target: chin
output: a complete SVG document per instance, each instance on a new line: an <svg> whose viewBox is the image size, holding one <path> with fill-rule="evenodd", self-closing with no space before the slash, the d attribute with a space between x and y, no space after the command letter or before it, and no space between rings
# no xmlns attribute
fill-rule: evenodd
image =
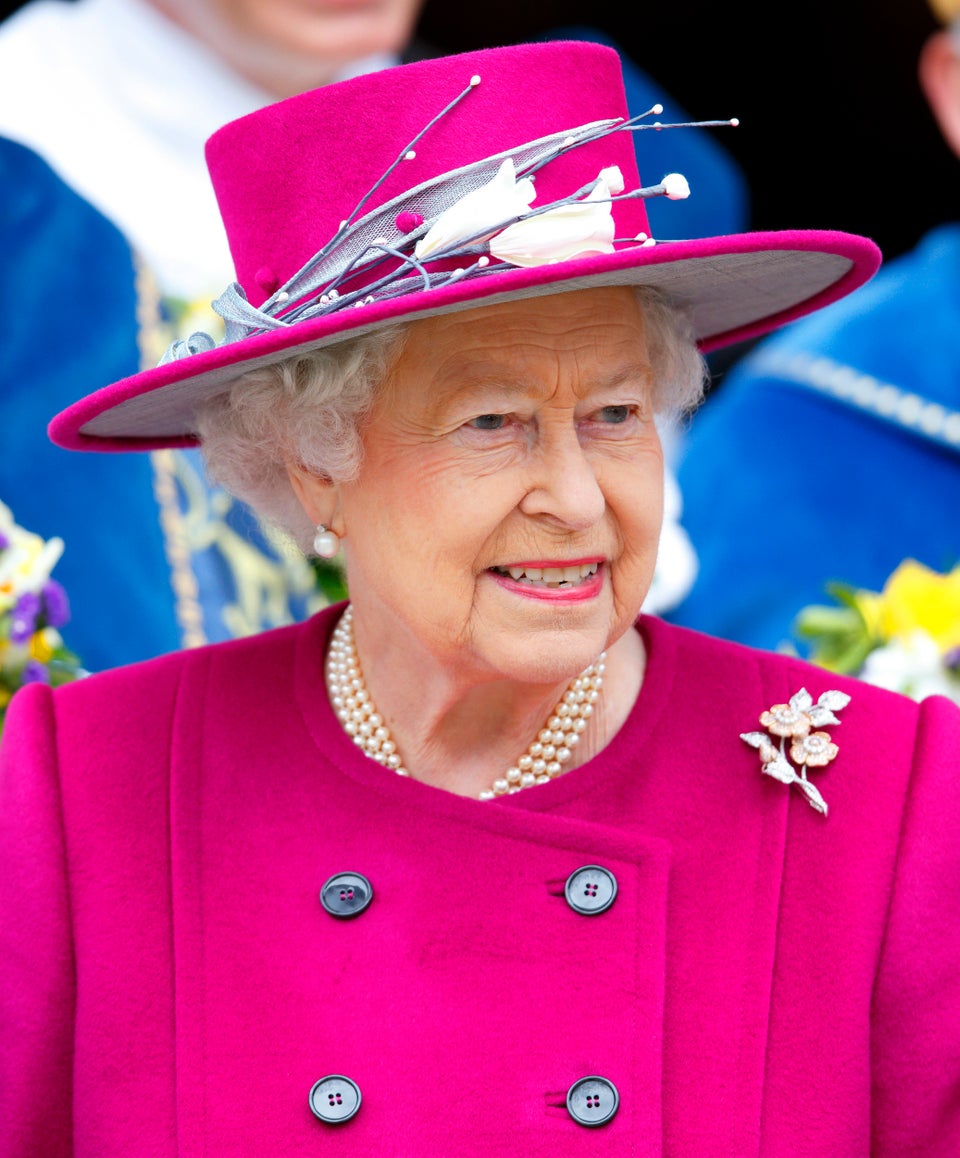
<svg viewBox="0 0 960 1158"><path fill-rule="evenodd" d="M500 653L493 664L501 673L503 678L521 683L548 685L569 681L595 661L607 645L607 636L603 633L575 631L565 627L551 636L520 640L515 648L504 648L501 640Z"/></svg>

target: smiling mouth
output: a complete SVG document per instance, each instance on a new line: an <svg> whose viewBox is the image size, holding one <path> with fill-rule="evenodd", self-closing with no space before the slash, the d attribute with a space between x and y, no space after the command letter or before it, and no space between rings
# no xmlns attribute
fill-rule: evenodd
<svg viewBox="0 0 960 1158"><path fill-rule="evenodd" d="M517 582L536 587L561 590L576 587L595 576L600 566L598 561L561 567L512 566L504 567L493 566L489 569L492 573L508 577Z"/></svg>

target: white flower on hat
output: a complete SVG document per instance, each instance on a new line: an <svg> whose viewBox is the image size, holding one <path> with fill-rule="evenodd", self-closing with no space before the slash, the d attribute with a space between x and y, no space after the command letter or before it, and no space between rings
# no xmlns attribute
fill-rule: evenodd
<svg viewBox="0 0 960 1158"><path fill-rule="evenodd" d="M603 181L611 194L616 195L623 192L625 185L623 176L619 166L615 165L603 168L599 175L599 179Z"/></svg>
<svg viewBox="0 0 960 1158"><path fill-rule="evenodd" d="M507 157L503 162L494 178L484 186L467 194L443 212L423 238L417 243L414 253L418 260L425 261L439 253L447 252L468 239L479 242L487 238L506 221L522 216L536 196L533 181L528 178L517 180L512 158Z"/></svg>
<svg viewBox="0 0 960 1158"><path fill-rule="evenodd" d="M615 228L610 205L611 190L604 176L609 172L605 169L586 198L572 201L515 223L493 238L489 244L491 254L500 260L516 266L533 267L560 262L589 253L612 253Z"/></svg>
<svg viewBox="0 0 960 1158"><path fill-rule="evenodd" d="M665 196L671 200L681 200L690 197L690 190L689 185L685 177L679 173L671 173L664 176L662 180L662 184Z"/></svg>

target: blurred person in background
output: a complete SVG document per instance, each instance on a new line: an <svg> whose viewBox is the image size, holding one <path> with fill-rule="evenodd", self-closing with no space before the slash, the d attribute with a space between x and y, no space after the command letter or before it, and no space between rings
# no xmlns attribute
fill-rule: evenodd
<svg viewBox="0 0 960 1158"><path fill-rule="evenodd" d="M804 646L794 635L796 617L804 607L823 602L830 582L878 592L903 559L911 559L940 572L960 562L960 219L931 229L911 251L886 265L877 278L851 296L765 340L727 374L720 390L706 401L685 438L678 468L685 523L699 560L699 574L689 596L667 614L674 622L760 647ZM960 0L930 0L938 24L921 46L918 79L947 146L960 158Z"/></svg>
<svg viewBox="0 0 960 1158"><path fill-rule="evenodd" d="M410 43L422 0L378 0L361 6L287 0L32 0L0 24L0 130L40 152L72 187L97 207L125 233L155 274L166 295L189 302L209 295L230 255L204 164L204 142L221 125L298 91L395 63Z"/></svg>
<svg viewBox="0 0 960 1158"><path fill-rule="evenodd" d="M72 189L32 149L0 137L0 247L4 275L0 282L0 417L2 424L0 495L20 525L45 539L62 538L67 546L56 566L56 578L68 595L70 616L63 628L64 640L88 668L97 669L175 649L191 632L189 579L176 598L177 564L166 548L177 540L178 515L167 494L153 490L158 478L148 456L105 456L80 462L51 444L44 433L51 405L64 404L107 374L134 374L140 365L139 301L145 274L120 231Z"/></svg>
<svg viewBox="0 0 960 1158"><path fill-rule="evenodd" d="M337 80L438 54L417 32L422 0L374 0L358 6L315 0L31 0L0 24L0 130L36 150L75 189L123 231L154 280L156 289L140 311L142 365L153 365L170 341L198 329L218 333L223 324L209 309L231 257L204 161L204 142L217 128L278 99ZM163 530L180 574L173 576L177 618L189 625L180 638L186 646L234 637L303 618L325 602L313 567L239 501L208 482L197 452L179 447L152 455L154 490L172 498ZM744 178L731 156L706 129L675 132L670 162L690 179L694 197L649 211L653 235L694 237L739 232L746 227L750 208ZM674 605L689 589L696 572L696 558L682 525L680 496L668 463L665 480L667 503L660 565L647 608L657 613ZM667 120L686 121L689 115L650 77L626 59L623 72L628 106L634 115L662 101ZM662 133L636 136L645 172L667 163ZM602 33L578 27L545 30L544 39L574 37L616 45ZM57 356L55 337L47 357Z"/></svg>
<svg viewBox="0 0 960 1158"><path fill-rule="evenodd" d="M218 279L231 257L204 162L204 143L216 128L271 102L320 85L440 52L416 33L423 0L378 0L348 5L325 0L31 0L0 24L0 130L38 150L77 191L86 197L126 233L157 276L166 294L191 301L220 291ZM686 129L669 151L670 166L684 172L694 189L709 189L711 194L672 206L669 215L658 205L650 217L655 236L669 229L690 237L745 229L749 210L745 180L734 160L710 133ZM672 120L693 120L653 79L628 60L623 77L632 114L661 101ZM580 26L547 30L543 38L591 39L617 46L605 35ZM668 157L662 134L646 133L640 145L653 169Z"/></svg>
<svg viewBox="0 0 960 1158"><path fill-rule="evenodd" d="M40 154L63 180L121 230L146 272L138 304L141 365L152 366L175 334L215 326L209 305L222 270L230 265L229 251L204 164L203 142L223 124L299 90L397 63L403 49L417 55L411 36L421 0L385 0L360 6L221 0L33 0L0 24L0 130ZM196 453L177 448L153 455L142 488L141 518L166 540L167 554L175 559L165 615L182 621L178 643L188 646L245 634L307 615L323 603L313 570L239 503L208 483ZM69 351L52 333L43 343L46 374L56 375ZM31 387L36 404L35 440L41 443L50 400ZM17 479L0 479L0 495L15 509L20 506ZM117 650L116 662L158 653L159 638L137 656ZM105 471L111 492L123 487L119 472ZM47 523L56 524L60 512L53 497ZM67 541L63 564L78 548Z"/></svg>

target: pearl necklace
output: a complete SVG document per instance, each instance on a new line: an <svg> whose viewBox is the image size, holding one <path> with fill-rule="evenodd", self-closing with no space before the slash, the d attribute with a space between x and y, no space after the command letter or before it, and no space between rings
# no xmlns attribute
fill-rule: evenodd
<svg viewBox="0 0 960 1158"><path fill-rule="evenodd" d="M544 727L513 767L478 796L480 800L488 800L550 781L561 773L586 728L602 689L606 655L604 651L597 660L572 680ZM332 635L326 666L328 691L332 705L345 731L367 756L403 776L410 775L382 718L366 689L353 636L352 607L348 605Z"/></svg>

